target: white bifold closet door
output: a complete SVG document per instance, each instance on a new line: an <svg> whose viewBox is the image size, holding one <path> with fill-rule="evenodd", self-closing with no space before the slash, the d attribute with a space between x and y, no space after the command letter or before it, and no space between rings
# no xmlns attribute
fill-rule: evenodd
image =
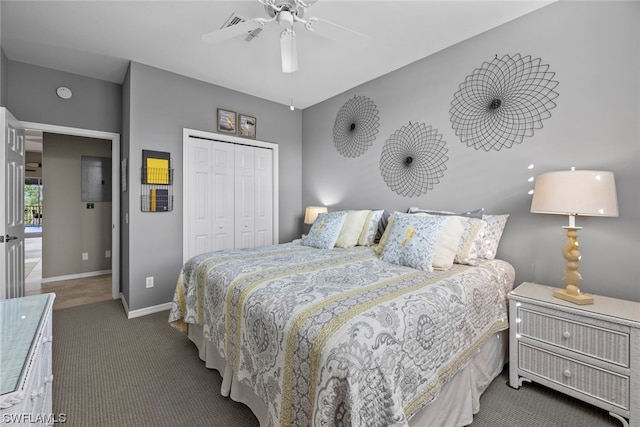
<svg viewBox="0 0 640 427"><path fill-rule="evenodd" d="M196 138L190 138L186 148L185 181L185 205L184 220L187 221L185 229L187 242L185 260L197 254L217 250L252 247L273 244L273 153L271 149Z"/></svg>

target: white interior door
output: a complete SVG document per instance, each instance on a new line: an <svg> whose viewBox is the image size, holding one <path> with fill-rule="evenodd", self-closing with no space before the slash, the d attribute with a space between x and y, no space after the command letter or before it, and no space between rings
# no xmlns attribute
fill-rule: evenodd
<svg viewBox="0 0 640 427"><path fill-rule="evenodd" d="M0 127L2 131L0 155L0 197L4 202L4 208L0 210L0 276L3 282L0 288L0 299L19 297L24 296L24 171L24 158L25 154L24 137L24 128L3 106L0 110Z"/></svg>
<svg viewBox="0 0 640 427"><path fill-rule="evenodd" d="M254 218L255 177L254 162L254 154L255 148L242 145L235 145L235 216L236 220L235 235L235 244L236 248L247 248L255 246L254 229L255 231Z"/></svg>
<svg viewBox="0 0 640 427"><path fill-rule="evenodd" d="M185 261L195 255L211 251L234 248L234 162L233 145L220 142L190 137L185 149L185 202L187 206L184 211L186 228L186 245L183 257Z"/></svg>
<svg viewBox="0 0 640 427"><path fill-rule="evenodd" d="M214 238L212 250L217 250L232 249L235 247L234 238L235 222L234 207L234 189L235 185L234 166L234 148L232 144L216 141L208 142L212 144L213 156L212 172L214 181L213 196L213 232Z"/></svg>
<svg viewBox="0 0 640 427"><path fill-rule="evenodd" d="M254 158L255 168L254 222L255 246L265 246L274 244L273 235L273 191L274 186L273 177L273 150L262 148L255 148Z"/></svg>

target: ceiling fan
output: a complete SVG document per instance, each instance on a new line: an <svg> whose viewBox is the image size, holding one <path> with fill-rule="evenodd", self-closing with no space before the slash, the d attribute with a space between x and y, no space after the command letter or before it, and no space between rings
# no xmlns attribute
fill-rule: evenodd
<svg viewBox="0 0 640 427"><path fill-rule="evenodd" d="M201 36L203 41L211 44L221 42L234 37L249 33L270 23L277 22L283 29L280 35L280 40L282 67L283 73L292 73L298 70L296 39L294 29L294 24L301 23L307 30L343 43L362 46L368 41L369 37L365 35L317 17L311 17L307 19L303 19L306 10L318 0L256 0L263 5L270 18L254 18Z"/></svg>

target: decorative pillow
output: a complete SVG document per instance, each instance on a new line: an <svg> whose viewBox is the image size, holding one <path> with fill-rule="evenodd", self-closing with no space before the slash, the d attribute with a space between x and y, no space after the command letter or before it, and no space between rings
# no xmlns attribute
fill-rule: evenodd
<svg viewBox="0 0 640 427"><path fill-rule="evenodd" d="M502 215L483 215L483 219L486 223L485 229L483 234L478 256L480 258L488 259L490 260L495 258L500 240L507 222L509 214Z"/></svg>
<svg viewBox="0 0 640 427"><path fill-rule="evenodd" d="M358 245L363 246L369 246L373 245L376 235L378 231L378 224L382 215L384 211L382 210L372 210L374 211L369 211L360 235L358 241Z"/></svg>
<svg viewBox="0 0 640 427"><path fill-rule="evenodd" d="M416 207L410 207L407 212L408 214L424 213L432 215L457 216L481 219L483 214L484 208L474 210L461 213L456 213L448 211L440 211L424 209Z"/></svg>
<svg viewBox="0 0 640 427"><path fill-rule="evenodd" d="M470 218L458 216L445 216L445 224L443 230L438 239L432 265L435 270L448 270L453 264L461 241L461 237Z"/></svg>
<svg viewBox="0 0 640 427"><path fill-rule="evenodd" d="M302 240L302 245L314 247L321 249L332 249L334 246L346 217L347 213L343 211L338 211L330 213L322 213L318 215L307 236Z"/></svg>
<svg viewBox="0 0 640 427"><path fill-rule="evenodd" d="M334 247L350 248L355 246L358 244L358 240L364 227L364 225L368 215L371 211L367 210L355 210L351 211L348 211L337 240Z"/></svg>
<svg viewBox="0 0 640 427"><path fill-rule="evenodd" d="M477 263L478 254L482 240L486 222L481 219L473 218L469 218L460 240L454 263L470 265L475 266Z"/></svg>
<svg viewBox="0 0 640 427"><path fill-rule="evenodd" d="M387 224L385 226L384 230L379 239L378 244L374 249L374 250L379 256L383 251L392 229L394 220L394 214L390 214L387 220ZM382 218L381 221L382 223Z"/></svg>
<svg viewBox="0 0 640 427"><path fill-rule="evenodd" d="M436 249L433 266L437 270L446 270L452 266L463 247L466 243L462 237L470 221L484 223L480 219L464 217L455 215L447 215L437 214L446 218L445 228L439 239ZM473 248L475 254L474 261L477 257L477 250L479 243L479 236L475 234L471 238L478 238L477 242L473 240L469 243L467 251L471 253ZM422 212L412 214L419 216L436 216Z"/></svg>
<svg viewBox="0 0 640 427"><path fill-rule="evenodd" d="M384 209L381 217L378 223L378 231L374 239L374 243L379 243L379 242L382 237L382 236L388 225L390 216L391 216L391 213L385 210Z"/></svg>
<svg viewBox="0 0 640 427"><path fill-rule="evenodd" d="M381 260L392 263L427 271L433 271L432 263L434 258L436 245L445 226L446 217L440 216L423 217L395 212L393 216L393 224L387 241L381 254Z"/></svg>

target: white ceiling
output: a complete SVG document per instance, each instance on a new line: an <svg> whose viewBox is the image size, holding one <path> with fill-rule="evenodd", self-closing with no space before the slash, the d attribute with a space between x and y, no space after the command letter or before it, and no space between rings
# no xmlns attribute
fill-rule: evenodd
<svg viewBox="0 0 640 427"><path fill-rule="evenodd" d="M551 3L543 0L461 1L364 1L320 0L309 9L304 17L316 16L370 36L370 41L365 48L354 48L309 32L297 24L296 29L300 71L292 74L281 73L279 46L279 27L275 23L268 25L256 39L249 43L235 38L215 46L201 42L200 35L219 29L233 12L246 18L267 17L263 6L255 0L225 1L55 1L1 0L1 46L9 59L122 84L129 60L135 61L288 105L292 99L297 108L305 108L499 25Z"/></svg>

